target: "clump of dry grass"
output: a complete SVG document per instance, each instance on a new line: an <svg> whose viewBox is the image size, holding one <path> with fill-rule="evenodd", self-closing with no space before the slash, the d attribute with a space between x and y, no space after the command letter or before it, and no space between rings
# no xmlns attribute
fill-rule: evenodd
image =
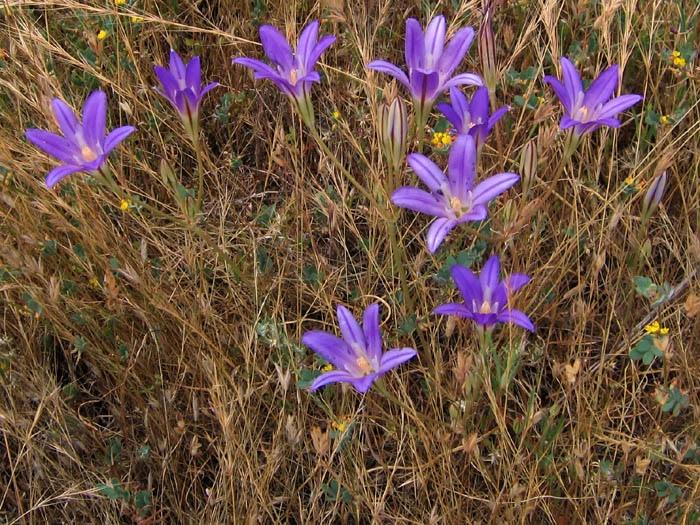
<svg viewBox="0 0 700 525"><path fill-rule="evenodd" d="M384 169L373 124L384 80L362 68L371 58L401 59L405 16L428 17L416 2L214 2L57 2L5 2L0 21L0 112L0 174L13 174L1 191L0 289L2 293L0 513L8 523L108 522L295 523L345 522L430 523L694 523L700 513L697 268L700 261L699 106L696 62L677 68L663 55L697 40L699 12L692 2L523 2L500 6L494 13L500 70L498 105L535 92L544 99L533 108L515 106L482 153L481 174L517 169L522 144L533 137L540 162L528 196L512 189L494 210L491 230L457 229L439 253L429 256L423 243L425 219L403 213L400 229L414 311L405 306L384 220L316 147L280 93L229 64L233 55L259 55L256 27L262 22L284 27L290 36L311 19L325 17L325 31L340 35L322 67L328 81L313 90L319 124L331 149L382 203ZM49 192L42 181L51 164L22 138L27 126L56 128L48 101L56 95L77 106L98 86L109 92L111 125L134 124L139 130L111 159L122 188L173 218L119 209L119 202L80 175ZM472 327L428 315L454 293L436 280L448 257L463 250L477 257L499 252L509 268L533 277L517 306L530 314L538 329L530 338L508 325L496 332L499 354L486 364L483 396L471 404L462 402L478 367ZM390 341L419 349L419 358L388 376L387 385L400 407L371 390L365 397L337 385L313 395L295 385L316 363L299 344L304 330L331 329L338 301L356 312L374 300L384 303L383 331ZM629 112L620 130L601 129L586 141L558 181L552 180L562 148L557 132L558 105L538 81L562 53L575 54L587 79L613 62L625 67L624 91L645 94L644 111ZM225 85L205 102L202 122L207 174L201 229L232 258L227 263L190 228L157 172L162 158L174 165L186 186L194 186L196 161L173 113L153 91L152 63L165 63L169 48L202 56L203 77ZM628 357L652 319L670 329L664 357L647 366ZM643 185L665 169L670 181L663 204L644 232L638 231ZM127 490L151 494L148 519L97 491L113 477ZM478 2L441 2L433 8L457 25L481 23ZM676 291L656 307L634 289L637 275ZM676 416L661 410L673 385L689 402ZM536 72L534 84L509 83L506 71L524 71L531 65ZM463 67L479 70L474 57ZM654 123L653 113L671 118Z"/></svg>

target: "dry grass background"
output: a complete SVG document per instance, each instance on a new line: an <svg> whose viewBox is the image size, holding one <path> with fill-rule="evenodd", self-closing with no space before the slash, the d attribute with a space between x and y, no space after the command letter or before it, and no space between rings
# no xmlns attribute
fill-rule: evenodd
<svg viewBox="0 0 700 525"><path fill-rule="evenodd" d="M0 167L13 173L0 192L2 327L0 351L0 516L9 523L411 523L694 523L700 513L699 413L700 329L692 304L700 255L700 219L698 70L693 61L676 73L663 52L698 43L698 8L693 1L501 2L495 13L499 70L536 68L536 81L528 88L499 80L499 106L530 89L544 97L534 110L515 106L496 129L483 153L480 176L517 169L521 145L535 139L541 163L528 195L517 185L493 209L492 231L458 228L433 258L424 247L426 218L403 212L399 226L415 313L402 302L385 223L317 147L274 85L254 81L247 69L229 64L234 55L262 56L256 26L271 22L292 37L310 20L324 17L323 31L340 37L323 58L324 83L313 90L322 135L345 164L382 201L385 170L372 123L386 78L362 68L374 57L402 62L405 17L444 13L454 31L460 24L480 25L480 3L389 1L140 0L119 6L112 1L3 2L0 24ZM473 326L428 315L456 293L434 279L449 254L479 253L478 236L490 238L485 256L499 252L506 272L525 272L533 278L516 299L538 327L535 335L507 325L496 331L502 364L488 362L483 395L464 408L464 385L477 370ZM99 87L108 92L111 127L131 123L139 128L110 158L122 188L159 208L173 220L119 207L119 199L78 175L48 191L42 178L55 164L22 137L27 126L57 130L49 100L57 95L78 109L89 92ZM387 387L403 404L398 407L373 390L364 396L336 384L315 394L296 387L301 371L319 367L300 345L301 333L314 327L335 331L335 304L344 303L356 313L375 300L383 302L383 330L391 345L417 347L420 356L387 376ZM204 101L202 128L207 153L205 206L199 224L237 265L229 269L210 246L191 231L157 170L166 158L190 187L196 163L176 116L155 92L152 65L166 63L169 48L202 57L204 80L223 84ZM583 76L589 79L613 62L625 67L622 92L644 94L645 102L625 113L620 130L601 129L586 140L557 182L553 180L562 147L557 128L560 105L541 81L574 42L581 42ZM670 179L662 206L642 233L639 218L642 195L624 183L628 176L645 185L666 168ZM628 354L652 319L671 329L666 355L647 367ZM127 490L152 493L149 518L133 517L132 508L99 494L97 486L115 476ZM634 290L638 275L682 289L657 308ZM662 411L655 390L674 384L690 401L677 416ZM688 112L666 125L647 122L648 108L668 116L683 106ZM104 456L117 439L124 447L112 466ZM475 44L462 69L480 71ZM671 498L655 482L667 482L681 491ZM398 331L416 313L415 330ZM151 448L147 459L136 457L146 444ZM600 41L597 49L586 46L593 34ZM343 491L333 498L334 480Z"/></svg>

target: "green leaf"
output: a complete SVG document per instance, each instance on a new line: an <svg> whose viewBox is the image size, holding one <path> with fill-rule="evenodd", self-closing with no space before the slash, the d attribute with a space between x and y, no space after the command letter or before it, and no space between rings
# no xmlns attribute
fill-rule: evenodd
<svg viewBox="0 0 700 525"><path fill-rule="evenodd" d="M134 504L138 510L144 511L146 507L151 506L152 497L150 492L146 490L142 490L144 491L139 491L134 494Z"/></svg>
<svg viewBox="0 0 700 525"><path fill-rule="evenodd" d="M120 499L128 502L130 498L130 494L129 491L122 489L120 481L118 478L112 478L107 482L98 484L98 493L107 497L112 500L116 500Z"/></svg>
<svg viewBox="0 0 700 525"><path fill-rule="evenodd" d="M636 276L634 280L637 293L647 298L651 298L655 295L657 287L656 286L651 279L641 276Z"/></svg>
<svg viewBox="0 0 700 525"><path fill-rule="evenodd" d="M139 461L144 461L148 459L151 450L149 445L145 445L138 449L136 453L136 459Z"/></svg>
<svg viewBox="0 0 700 525"><path fill-rule="evenodd" d="M117 437L110 439L107 445L107 449L105 455L105 463L109 465L113 465L119 457L122 451L123 447L121 440Z"/></svg>
<svg viewBox="0 0 700 525"><path fill-rule="evenodd" d="M302 369L299 373L299 379L297 382L297 388L308 388L313 382L321 373L319 370Z"/></svg>

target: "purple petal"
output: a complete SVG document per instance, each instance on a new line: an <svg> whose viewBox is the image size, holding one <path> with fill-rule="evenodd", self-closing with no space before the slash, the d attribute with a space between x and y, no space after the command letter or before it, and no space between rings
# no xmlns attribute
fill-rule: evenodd
<svg viewBox="0 0 700 525"><path fill-rule="evenodd" d="M460 115L453 109L453 107L446 103L440 103L436 105L437 109L442 112L447 119L458 132L462 134L462 119Z"/></svg>
<svg viewBox="0 0 700 525"><path fill-rule="evenodd" d="M286 39L279 30L272 26L268 25L262 25L259 30L260 38L265 52L270 61L277 65L281 66L286 71L291 70L294 66L293 56L291 48Z"/></svg>
<svg viewBox="0 0 700 525"><path fill-rule="evenodd" d="M356 366L353 358L354 354L346 342L336 336L326 332L320 331L311 331L304 334L302 338L302 343L331 363L337 368L344 369L349 362L352 366Z"/></svg>
<svg viewBox="0 0 700 525"><path fill-rule="evenodd" d="M488 178L477 185L472 194L473 204L486 204L491 200L505 191L518 182L520 176L514 173L501 173Z"/></svg>
<svg viewBox="0 0 700 525"><path fill-rule="evenodd" d="M554 76L544 76L544 82L550 85L568 113L571 113L572 109L573 102L570 97L569 92L565 86Z"/></svg>
<svg viewBox="0 0 700 525"><path fill-rule="evenodd" d="M48 188L52 188L61 180L71 174L81 171L83 167L79 166L66 164L57 167L50 171L46 177L46 184Z"/></svg>
<svg viewBox="0 0 700 525"><path fill-rule="evenodd" d="M324 373L317 377L311 385L309 390L313 391L317 390L317 389L330 383L339 382L351 382L353 376L344 370L333 370L328 372Z"/></svg>
<svg viewBox="0 0 700 525"><path fill-rule="evenodd" d="M317 37L319 24L318 20L314 20L304 28L297 42L296 53L297 62L307 71L313 69L313 65L309 66L309 58L317 41Z"/></svg>
<svg viewBox="0 0 700 525"><path fill-rule="evenodd" d="M433 18L430 22L426 30L424 39L426 62L422 67L436 68L437 64L443 53L445 40L446 24L444 16L440 15Z"/></svg>
<svg viewBox="0 0 700 525"><path fill-rule="evenodd" d="M450 100L454 109L461 117L463 120L467 115L471 121L470 106L469 101L459 88L455 86L450 88Z"/></svg>
<svg viewBox="0 0 700 525"><path fill-rule="evenodd" d="M510 310L506 309L497 314L497 320L500 322L511 322L524 328L532 332L535 332L535 327L531 321L528 316L521 311L514 309Z"/></svg>
<svg viewBox="0 0 700 525"><path fill-rule="evenodd" d="M187 65L186 72L186 85L195 93L199 93L201 89L201 65L199 56L196 56L191 59Z"/></svg>
<svg viewBox="0 0 700 525"><path fill-rule="evenodd" d="M498 286L500 279L500 263L498 255L494 255L488 259L481 271L479 278L482 290L489 289L493 290Z"/></svg>
<svg viewBox="0 0 700 525"><path fill-rule="evenodd" d="M199 96L200 99L208 92L212 89L220 85L218 82L212 82L202 89Z"/></svg>
<svg viewBox="0 0 700 525"><path fill-rule="evenodd" d="M445 208L445 203L438 200L435 195L415 187L405 186L394 191L391 197L391 201L396 205L414 211L438 217L444 217L446 213Z"/></svg>
<svg viewBox="0 0 700 525"><path fill-rule="evenodd" d="M470 103L470 113L472 122L476 123L480 120L482 124L488 122L489 108L489 96L488 87L482 85L474 94Z"/></svg>
<svg viewBox="0 0 700 525"><path fill-rule="evenodd" d="M451 148L448 163L448 168L450 187L453 195L463 202L467 201L468 192L473 188L475 178L476 154L476 149L474 141L471 136L462 134L457 139Z"/></svg>
<svg viewBox="0 0 700 525"><path fill-rule="evenodd" d="M419 22L414 18L409 18L406 22L405 49L405 54L406 64L409 70L424 67L425 51L425 41L423 31Z"/></svg>
<svg viewBox="0 0 700 525"><path fill-rule="evenodd" d="M621 112L642 100L643 96L630 94L628 95L623 95L611 100L604 105L596 115L596 120L600 121L606 118L611 117Z"/></svg>
<svg viewBox="0 0 700 525"><path fill-rule="evenodd" d="M123 126L115 129L106 136L104 143L104 153L107 154L113 150L116 146L124 140L132 133L137 129L132 126Z"/></svg>
<svg viewBox="0 0 700 525"><path fill-rule="evenodd" d="M386 73L392 76L407 87L410 88L410 84L408 78L404 72L396 66L388 62L380 60L376 60L371 62L366 66L367 68Z"/></svg>
<svg viewBox="0 0 700 525"><path fill-rule="evenodd" d="M297 83L299 84L303 82L320 82L321 78L319 73L315 71L312 71L306 75L305 76L300 78Z"/></svg>
<svg viewBox="0 0 700 525"><path fill-rule="evenodd" d="M174 102L174 94L179 90L179 86L177 82L170 72L166 69L160 66L154 66L154 71L157 76L163 87L165 96L170 99L173 104Z"/></svg>
<svg viewBox="0 0 700 525"><path fill-rule="evenodd" d="M466 213L460 217L457 221L459 223L474 221L480 221L486 219L488 216L488 210L486 206L482 204L476 204Z"/></svg>
<svg viewBox="0 0 700 525"><path fill-rule="evenodd" d="M239 57L232 60L232 63L243 65L249 67L253 69L258 73L263 73L270 76L280 76L278 71L273 68L269 65L259 60L251 58L245 57Z"/></svg>
<svg viewBox="0 0 700 525"><path fill-rule="evenodd" d="M472 311L467 307L463 304L459 303L447 303L437 307L433 310L432 314L443 315L454 315L458 316L462 318L472 318Z"/></svg>
<svg viewBox="0 0 700 525"><path fill-rule="evenodd" d="M378 371L379 374L383 374L405 362L417 355L417 350L407 347L399 349L399 348L389 350L382 356L381 361L380 368Z"/></svg>
<svg viewBox="0 0 700 525"><path fill-rule="evenodd" d="M316 63L319 59L322 53L331 45L336 41L336 37L332 35L326 35L320 39L313 49L309 55L306 65L306 70L309 71L314 68Z"/></svg>
<svg viewBox="0 0 700 525"><path fill-rule="evenodd" d="M562 56L561 61L562 73L565 87L568 93L570 102L572 106L577 102L579 95L583 93L583 88L580 76L576 68L568 58Z"/></svg>
<svg viewBox="0 0 700 525"><path fill-rule="evenodd" d="M174 78L179 80L186 78L186 68L184 63L181 58L175 50L171 49L170 56L170 71Z"/></svg>
<svg viewBox="0 0 700 525"><path fill-rule="evenodd" d="M508 291L505 286L504 282L500 282L491 292L491 296L490 303L495 306L497 304L499 310L505 308L508 303Z"/></svg>
<svg viewBox="0 0 700 525"><path fill-rule="evenodd" d="M483 301L483 293L480 281L469 268L459 265L453 265L450 271L453 279L468 309L479 308Z"/></svg>
<svg viewBox="0 0 700 525"><path fill-rule="evenodd" d="M458 224L456 220L442 217L435 220L430 227L426 239L429 251L433 253L437 250L444 239L451 230Z"/></svg>
<svg viewBox="0 0 700 525"><path fill-rule="evenodd" d="M440 80L438 72L428 72L417 70L412 70L410 73L410 87L409 89L413 97L419 104L423 104L427 102L431 104L438 95L437 91L440 86Z"/></svg>
<svg viewBox="0 0 700 525"><path fill-rule="evenodd" d="M493 313L489 313L483 314L485 313L474 312L471 317L478 325L483 326L487 326L492 325L498 322L497 314Z"/></svg>
<svg viewBox="0 0 700 525"><path fill-rule="evenodd" d="M483 86L483 79L479 75L471 73L463 73L455 76L444 85L441 89L446 89L454 87L458 85L464 85Z"/></svg>
<svg viewBox="0 0 700 525"><path fill-rule="evenodd" d="M571 118L569 115L563 115L560 124L560 129L563 130L567 129L576 125L580 124L580 122Z"/></svg>
<svg viewBox="0 0 700 525"><path fill-rule="evenodd" d="M427 157L421 154L415 153L408 155L407 159L410 166L431 191L436 192L440 190L444 184L448 184L448 179L439 167Z"/></svg>
<svg viewBox="0 0 700 525"><path fill-rule="evenodd" d="M504 281L504 283L509 293L514 293L530 281L530 277L524 274L518 273L514 273L507 277Z"/></svg>
<svg viewBox="0 0 700 525"><path fill-rule="evenodd" d="M438 62L438 68L441 74L445 77L449 77L456 69L463 59L469 49L474 37L474 30L471 26L461 29L452 37L450 41Z"/></svg>
<svg viewBox="0 0 700 525"><path fill-rule="evenodd" d="M608 101L614 92L617 86L619 77L619 68L616 64L609 67L596 78L591 84L587 90L583 99L582 105L593 111L598 105L603 104Z"/></svg>
<svg viewBox="0 0 700 525"><path fill-rule="evenodd" d="M595 128L599 127L600 125L604 125L615 128L619 127L621 123L618 119L609 117L605 118L597 119L595 121L587 123L588 126L595 126Z"/></svg>
<svg viewBox="0 0 700 525"><path fill-rule="evenodd" d="M87 99L84 105L82 118L83 122L83 132L85 140L88 146L97 152L97 145L101 145L105 136L107 102L105 92L97 90L93 92Z"/></svg>
<svg viewBox="0 0 700 525"><path fill-rule="evenodd" d="M491 115L488 120L488 124L487 129L490 131L499 119L508 112L511 106L505 106L500 108Z"/></svg>
<svg viewBox="0 0 700 525"><path fill-rule="evenodd" d="M360 378L354 378L350 379L350 383L354 386L357 391L361 393L365 393L370 388L372 384L379 374L378 373L374 373Z"/></svg>
<svg viewBox="0 0 700 525"><path fill-rule="evenodd" d="M58 123L65 137L72 142L75 142L75 136L81 127L72 109L64 102L57 98L53 98L52 103L53 109Z"/></svg>
<svg viewBox="0 0 700 525"><path fill-rule="evenodd" d="M47 131L30 128L26 130L25 134L26 138L38 148L64 162L69 164L73 164L78 160L79 150L69 141L63 137Z"/></svg>
<svg viewBox="0 0 700 525"><path fill-rule="evenodd" d="M350 311L340 304L337 307L337 315L341 332L346 343L352 347L356 343L362 350L366 350L366 343L363 331Z"/></svg>
<svg viewBox="0 0 700 525"><path fill-rule="evenodd" d="M174 100L174 105L178 111L182 115L186 115L185 100L185 92L180 90L175 93Z"/></svg>
<svg viewBox="0 0 700 525"><path fill-rule="evenodd" d="M382 344L379 326L379 305L375 303L366 308L363 315L363 326L364 336L366 343L366 353L370 359L380 361L382 354Z"/></svg>

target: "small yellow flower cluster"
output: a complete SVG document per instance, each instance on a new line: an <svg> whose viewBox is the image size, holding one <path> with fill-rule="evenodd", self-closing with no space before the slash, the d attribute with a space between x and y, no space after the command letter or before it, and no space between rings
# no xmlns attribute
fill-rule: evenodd
<svg viewBox="0 0 700 525"><path fill-rule="evenodd" d="M341 421L339 422L333 421L331 424L332 428L341 432L344 432L351 421L351 417L346 415L347 416L342 416Z"/></svg>
<svg viewBox="0 0 700 525"><path fill-rule="evenodd" d="M126 211L128 210L130 205L131 205L131 201L130 200L122 199L120 204L120 208L122 211Z"/></svg>
<svg viewBox="0 0 700 525"><path fill-rule="evenodd" d="M103 29L102 31L101 29L97 35L97 39L101 40L106 38L108 33L107 32L107 31Z"/></svg>
<svg viewBox="0 0 700 525"><path fill-rule="evenodd" d="M670 118L666 115L662 115L660 118L661 123L662 123L666 125L670 124L671 122Z"/></svg>
<svg viewBox="0 0 700 525"><path fill-rule="evenodd" d="M328 364L322 368L322 371L325 372L332 371L334 367L333 366L332 364Z"/></svg>
<svg viewBox="0 0 700 525"><path fill-rule="evenodd" d="M643 185L642 182L637 181L635 177L631 176L628 176L624 181L626 185L638 191L642 189Z"/></svg>
<svg viewBox="0 0 700 525"><path fill-rule="evenodd" d="M440 147L445 147L450 145L455 141L455 136L448 133L439 132L435 132L431 140L431 143Z"/></svg>
<svg viewBox="0 0 700 525"><path fill-rule="evenodd" d="M99 288L99 281L95 278L94 277L89 279L89 284L94 288Z"/></svg>
<svg viewBox="0 0 700 525"><path fill-rule="evenodd" d="M682 57L681 56L680 52L676 50L674 50L670 59L673 64L678 67L682 67L686 66L686 60Z"/></svg>
<svg viewBox="0 0 700 525"><path fill-rule="evenodd" d="M126 3L126 0L115 0L115 4L118 5L122 5Z"/></svg>
<svg viewBox="0 0 700 525"><path fill-rule="evenodd" d="M654 322L644 327L647 334L653 335L657 334L662 335L668 334L669 330L668 328L662 328L658 321L654 321Z"/></svg>
<svg viewBox="0 0 700 525"><path fill-rule="evenodd" d="M337 110L333 112L332 116L336 119L340 119L341 115L339 111L338 112Z"/></svg>

